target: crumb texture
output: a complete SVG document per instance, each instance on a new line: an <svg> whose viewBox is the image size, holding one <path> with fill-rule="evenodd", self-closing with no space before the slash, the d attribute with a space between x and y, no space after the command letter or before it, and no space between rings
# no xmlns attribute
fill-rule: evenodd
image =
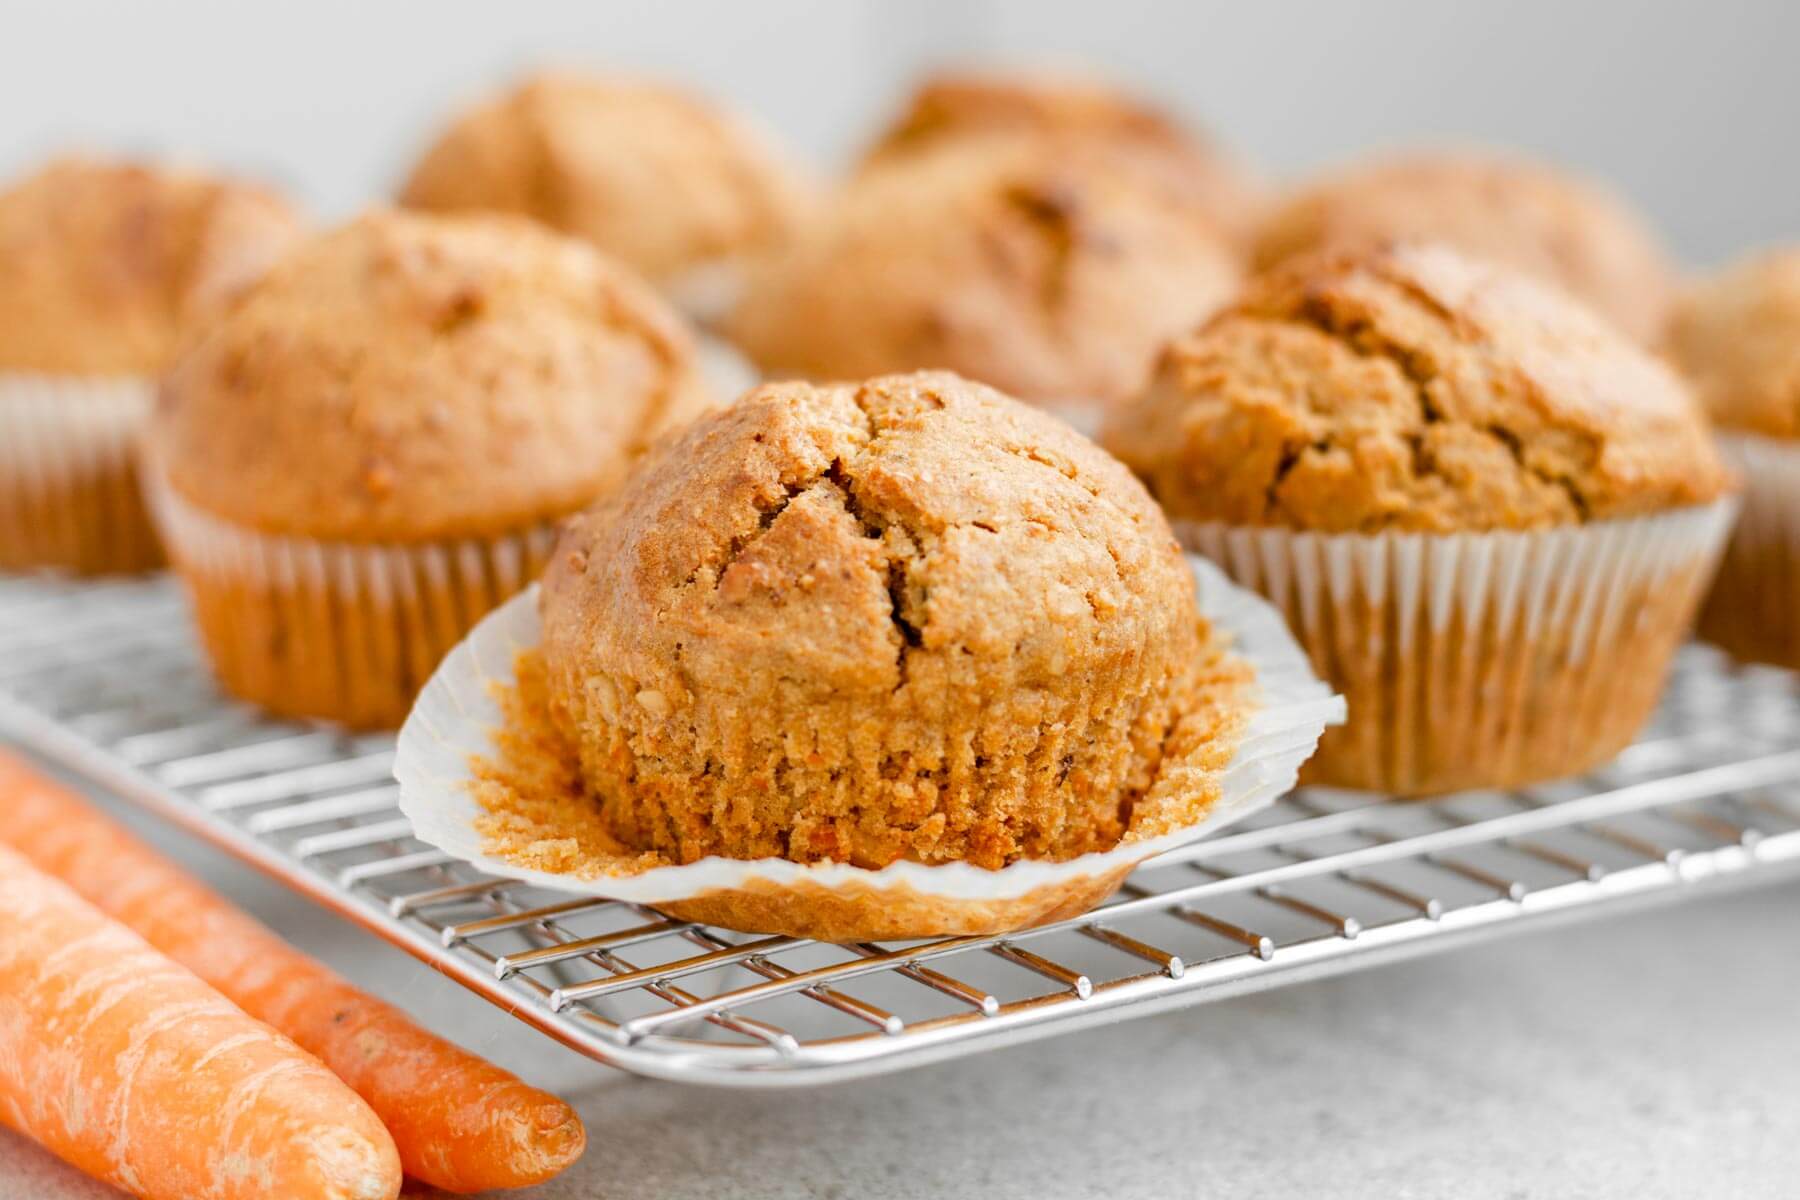
<svg viewBox="0 0 1800 1200"><path fill-rule="evenodd" d="M568 526L543 582L543 704L576 764L551 795L579 782L590 817L530 821L509 840L579 853L585 836L680 863L711 855L840 861L874 868L899 859L1001 866L1021 858L1064 858L1197 820L1215 799L1211 783L1183 787L1164 779L1166 762L1222 766L1235 743L1248 667L1219 646L1196 613L1192 578L1161 514L1128 472L1062 424L950 374L922 374L847 386L769 385L696 424L653 456L631 485Z"/></svg>
<svg viewBox="0 0 1800 1200"><path fill-rule="evenodd" d="M659 297L585 244L548 233L518 218L433 216L375 212L322 236L288 257L186 351L171 374L152 431L156 453L177 492L213 515L268 533L353 541L419 541L511 531L576 510L617 484L650 440L707 405L689 332Z"/></svg>
<svg viewBox="0 0 1800 1200"><path fill-rule="evenodd" d="M1094 157L1029 140L983 139L953 143L866 170L848 185L830 213L780 262L756 274L731 324L731 335L770 376L793 374L822 381L920 369L952 370L1033 402L1104 407L1140 385L1161 342L1202 318L1225 300L1238 279L1234 257L1218 233L1157 190L1136 184Z"/></svg>
<svg viewBox="0 0 1800 1200"><path fill-rule="evenodd" d="M1448 247L1411 245L1379 250L1322 252L1257 277L1232 307L1168 349L1149 388L1111 422L1103 441L1142 476L1173 518L1341 532L1527 529L1645 513L1713 500L1731 485L1698 406L1675 375L1571 300L1514 272L1463 257Z"/></svg>
<svg viewBox="0 0 1800 1200"><path fill-rule="evenodd" d="M405 206L441 211L482 210L520 214L589 241L656 281L705 262L765 252L789 239L811 207L810 189L758 133L695 95L647 81L551 73L532 77L505 95L484 102L457 119L426 153L401 192Z"/></svg>
<svg viewBox="0 0 1800 1200"><path fill-rule="evenodd" d="M1765 252L1736 264L1692 289L1679 307L1671 332L1669 351L1692 382L1714 420L1729 429L1787 439L1800 438L1800 245Z"/></svg>
<svg viewBox="0 0 1800 1200"><path fill-rule="evenodd" d="M1409 153L1353 166L1321 178L1272 210L1255 237L1252 259L1259 270L1325 247L1366 246L1399 241L1439 241L1559 286L1590 305L1630 336L1648 343L1661 336L1673 295L1674 273L1646 223L1618 197L1596 183L1529 160L1476 151Z"/></svg>
<svg viewBox="0 0 1800 1200"><path fill-rule="evenodd" d="M1260 211L1263 190L1247 169L1222 147L1139 98L1098 80L1077 75L1024 72L944 72L925 80L896 119L866 152L864 165L887 163L955 141L1001 134L1040 138L1105 156L1116 169L1166 191L1236 240L1247 235Z"/></svg>
<svg viewBox="0 0 1800 1200"><path fill-rule="evenodd" d="M281 199L259 188L198 175L134 164L64 158L0 193L0 369L100 375L160 373L186 330L224 304L292 245L300 233L299 219Z"/></svg>

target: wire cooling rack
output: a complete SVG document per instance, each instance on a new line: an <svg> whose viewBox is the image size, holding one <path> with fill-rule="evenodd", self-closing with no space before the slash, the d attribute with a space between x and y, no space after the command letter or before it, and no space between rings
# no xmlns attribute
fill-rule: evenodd
<svg viewBox="0 0 1800 1200"><path fill-rule="evenodd" d="M645 1075L716 1084L776 1086L855 1077L1465 944L1484 935L1752 882L1800 877L1800 682L1783 671L1733 667L1704 647L1685 650L1661 713L1645 736L1612 765L1584 779L1518 793L1471 793L1431 803L1385 804L1323 791L1300 791L1242 826L1144 866L1107 905L1079 919L1012 935L842 946L732 932L675 920L642 906L566 896L483 875L412 839L390 778L393 739L270 720L217 694L196 652L182 596L169 580L92 584L0 577L0 732L203 836L391 941L556 1039L592 1057Z"/></svg>

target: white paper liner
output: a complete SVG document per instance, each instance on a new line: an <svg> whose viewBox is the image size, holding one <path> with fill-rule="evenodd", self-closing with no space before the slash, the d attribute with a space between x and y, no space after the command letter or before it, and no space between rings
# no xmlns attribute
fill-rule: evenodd
<svg viewBox="0 0 1800 1200"><path fill-rule="evenodd" d="M1800 443L1745 434L1720 434L1718 441L1725 456L1739 471L1745 482L1742 510L1700 621L1700 634L1740 656L1800 669Z"/></svg>
<svg viewBox="0 0 1800 1200"><path fill-rule="evenodd" d="M233 693L283 714L332 720L358 727L395 727L444 654L482 617L535 580L555 545L556 526L548 522L509 535L408 544L354 544L266 534L213 516L182 500L153 467L146 471L145 491L168 548L191 594L201 637L222 682Z"/></svg>
<svg viewBox="0 0 1800 1200"><path fill-rule="evenodd" d="M702 333L697 339L700 373L715 396L726 402L734 400L761 382L761 376L752 363L735 347L722 339Z"/></svg>
<svg viewBox="0 0 1800 1200"><path fill-rule="evenodd" d="M866 894L893 891L957 901L1005 900L1086 878L1104 878L1261 809L1289 790L1327 725L1343 720L1343 701L1314 675L1305 655L1267 602L1231 584L1213 565L1191 557L1202 614L1232 637L1233 651L1255 664L1254 712L1220 781L1221 795L1203 822L1176 831L1060 862L1024 861L996 870L960 863L929 865L902 860L877 870L836 863L800 863L778 858L747 860L711 857L694 863L592 879L518 866L488 851L476 822L485 814L470 791L472 759L497 756L493 733L503 718L493 695L496 684L511 683L517 653L537 644L541 632L535 587L492 613L447 658L423 691L400 733L394 771L401 788L399 804L420 839L493 874L556 889L655 905L725 890L814 886Z"/></svg>
<svg viewBox="0 0 1800 1200"><path fill-rule="evenodd" d="M135 466L136 443L153 401L154 382L139 376L86 376L0 371L0 565L11 567L55 566L90 572L143 570L160 564L161 555L138 489Z"/></svg>
<svg viewBox="0 0 1800 1200"><path fill-rule="evenodd" d="M1217 562L1234 580L1268 597L1285 616L1321 674L1347 695L1349 722L1328 734L1306 776L1312 781L1405 794L1527 783L1583 770L1615 754L1651 713L1671 655L1688 628L1737 511L1732 497L1709 504L1638 517L1524 532L1333 534L1177 520L1173 526L1185 546Z"/></svg>

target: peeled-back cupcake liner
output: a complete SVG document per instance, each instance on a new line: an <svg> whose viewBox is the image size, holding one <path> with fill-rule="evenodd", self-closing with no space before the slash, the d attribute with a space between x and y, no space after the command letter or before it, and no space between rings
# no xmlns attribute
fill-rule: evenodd
<svg viewBox="0 0 1800 1200"><path fill-rule="evenodd" d="M875 870L840 863L710 857L690 864L634 868L595 878L519 866L490 851L478 825L484 813L472 790L475 760L498 757L495 735L504 720L495 692L513 681L517 654L538 644L541 630L535 586L491 614L445 660L422 693L401 731L394 770L401 787L400 806L420 839L495 875L571 892L650 904L676 916L759 932L781 932L836 941L1003 931L1076 915L1103 900L1139 864L1261 809L1289 790L1327 725L1343 719L1343 701L1318 679L1277 613L1261 599L1235 586L1209 564L1192 558L1201 611L1256 670L1246 703L1253 707L1228 764L1198 786L1218 784L1219 796L1203 820L1180 829L1059 862L1027 860L994 870L963 863L929 865L903 860Z"/></svg>
<svg viewBox="0 0 1800 1200"><path fill-rule="evenodd" d="M164 559L139 491L136 467L136 443L152 404L153 381L137 376L84 376L0 371L0 568L55 567L89 574L148 570L160 565Z"/></svg>
<svg viewBox="0 0 1800 1200"><path fill-rule="evenodd" d="M507 535L417 543L355 544L267 534L215 517L182 500L154 468L147 471L146 489L158 526L193 600L194 616L215 671L227 691L282 715L326 719L357 728L394 728L441 659L482 617L535 580L554 546L555 524L545 523Z"/></svg>
<svg viewBox="0 0 1800 1200"><path fill-rule="evenodd" d="M1335 534L1176 521L1181 541L1275 603L1310 654L1314 667L1349 701L1348 723L1327 733L1303 777L1309 782L1413 796L1477 788L1518 786L1578 773L1610 759L1632 739L1654 709L1675 650L1690 627L1738 508L1735 496L1708 505L1532 532Z"/></svg>
<svg viewBox="0 0 1800 1200"><path fill-rule="evenodd" d="M1800 443L1748 435L1720 435L1721 450L1744 478L1743 508L1721 562L1715 583L1701 611L1699 634L1739 657L1800 669Z"/></svg>

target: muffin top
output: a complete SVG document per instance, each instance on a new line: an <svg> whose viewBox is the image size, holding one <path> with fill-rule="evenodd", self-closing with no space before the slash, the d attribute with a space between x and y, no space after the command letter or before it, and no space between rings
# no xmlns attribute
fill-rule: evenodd
<svg viewBox="0 0 1800 1200"><path fill-rule="evenodd" d="M1139 386L1159 345L1223 303L1238 279L1233 256L1217 233L1159 190L1142 186L1092 155L1058 152L1036 140L972 137L872 167L847 185L834 208L779 264L757 275L733 319L729 332L766 373L848 379L901 370L943 368L960 372L1030 401L1055 405L1104 406Z"/></svg>
<svg viewBox="0 0 1800 1200"><path fill-rule="evenodd" d="M1160 760L1170 728L1191 704L1204 636L1190 573L1160 511L1124 468L1058 421L953 374L925 373L847 385L768 384L694 424L652 456L626 487L567 527L542 584L543 653L553 714L579 749L587 779L625 844L690 860L704 854L883 864L901 858L1000 865L1017 857L1062 856L1112 844Z"/></svg>
<svg viewBox="0 0 1800 1200"><path fill-rule="evenodd" d="M1669 351L1691 380L1714 420L1726 428L1781 438L1800 438L1800 246L1769 250L1738 263L1694 288L1680 304L1671 328Z"/></svg>
<svg viewBox="0 0 1800 1200"><path fill-rule="evenodd" d="M765 251L789 238L808 207L805 187L756 131L694 95L649 81L555 73L539 75L461 115L428 151L401 191L403 205L430 210L488 210L526 215L563 232L584 238L659 283L689 267Z"/></svg>
<svg viewBox="0 0 1800 1200"><path fill-rule="evenodd" d="M1656 240L1640 218L1617 197L1592 182L1526 159L1475 151L1419 152L1351 166L1304 187L1271 213L1258 232L1253 247L1254 266L1264 269L1292 256L1325 247L1403 241L1437 241L1514 268L1557 285L1596 309L1629 335L1647 343L1661 336L1671 300L1673 275Z"/></svg>
<svg viewBox="0 0 1800 1200"><path fill-rule="evenodd" d="M1082 144L1091 151L1110 154L1117 168L1169 189L1235 239L1247 235L1257 217L1263 189L1238 160L1205 135L1187 128L1146 101L1099 80L1078 75L1036 71L943 72L924 80L902 112L866 152L865 163L879 163L958 139L1003 133L1038 136Z"/></svg>
<svg viewBox="0 0 1800 1200"><path fill-rule="evenodd" d="M83 374L153 374L165 368L185 328L263 272L298 237L297 216L270 191L195 174L134 164L63 158L0 194L0 369Z"/></svg>
<svg viewBox="0 0 1800 1200"><path fill-rule="evenodd" d="M1731 485L1698 407L1674 374L1574 301L1516 272L1435 245L1333 252L1298 259L1254 280L1232 306L1167 350L1151 385L1107 430L1103 441L1142 476L1172 517L1339 532L1527 529L1645 513L1714 499Z"/></svg>
<svg viewBox="0 0 1800 1200"><path fill-rule="evenodd" d="M214 515L270 533L349 541L405 541L506 532L577 509L615 485L652 436L706 406L685 327L645 285L586 245L514 217L432 217L376 211L311 240L284 259L183 353L170 375L151 430L155 452L176 492Z"/></svg>

